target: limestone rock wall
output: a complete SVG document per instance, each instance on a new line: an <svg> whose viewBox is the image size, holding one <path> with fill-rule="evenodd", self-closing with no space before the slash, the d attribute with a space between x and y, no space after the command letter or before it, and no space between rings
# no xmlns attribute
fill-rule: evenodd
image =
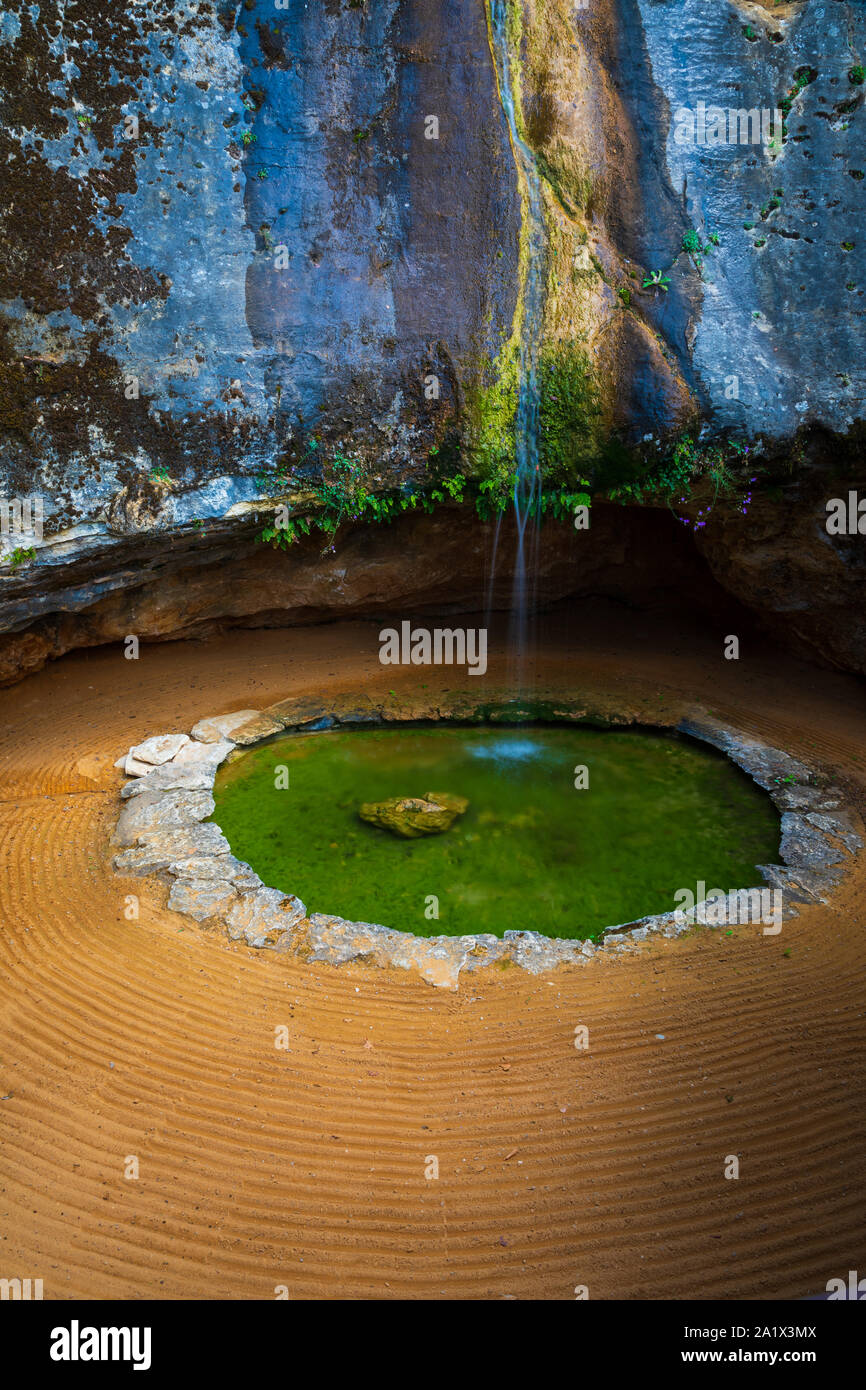
<svg viewBox="0 0 866 1390"><path fill-rule="evenodd" d="M100 0L9 0L0 19L0 224L0 499L42 499L41 535L6 524L0 543L0 627L10 652L62 650L105 628L96 612L149 575L236 555L239 569L286 571L281 558L254 556L253 534L283 495L303 511L329 468L356 460L375 491L423 489L441 469L478 473L479 399L495 399L505 346L520 332L527 213L497 85L485 0L325 0L279 8L270 0L146 0L124 8ZM834 440L856 432L864 401L864 92L857 75L866 50L866 10L859 0L797 0L777 6L741 0L592 0L508 0L517 54L519 119L543 177L547 252L542 353L568 387L544 398L558 447L580 468L614 446L670 440L683 430L746 438L777 457L810 429L828 441L823 463L831 493ZM789 603L805 614L797 633L825 659L862 668L858 639L836 638L821 612L844 608L859 576L855 549L820 542L805 569L791 561ZM681 141L682 113L703 106L785 109L785 128L775 148ZM731 517L701 540L717 580L759 610L772 588L759 543ZM813 529L822 502L819 484L798 527ZM681 249L690 230L708 250L696 258ZM846 478L856 483L860 456L847 447ZM667 290L642 287L656 270L667 272Z"/></svg>

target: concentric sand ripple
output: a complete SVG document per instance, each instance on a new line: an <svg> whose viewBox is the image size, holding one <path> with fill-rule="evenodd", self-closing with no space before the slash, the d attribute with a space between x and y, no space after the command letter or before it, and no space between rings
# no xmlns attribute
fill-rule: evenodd
<svg viewBox="0 0 866 1390"><path fill-rule="evenodd" d="M534 977L509 968L470 978L457 994L435 992L412 974L274 960L208 935L166 909L163 886L116 877L109 847L121 777L111 766L119 748L166 728L188 729L203 711L263 706L292 693L395 688L393 668L383 682L373 630L359 625L147 647L136 664L112 650L68 658L0 696L0 1032L2 1145L0 1275L43 1277L46 1298L271 1298L280 1284L294 1297L570 1298L584 1284L592 1297L795 1297L822 1291L828 1279L866 1265L863 1114L866 873L860 858L828 906L804 906L776 938L752 926L653 943L634 954ZM573 650L549 645L538 676L672 723L698 699L724 721L826 770L863 812L865 715L856 683L773 656L726 664L715 646L647 627L639 641L621 636L613 612L595 636L583 625ZM125 894L140 896L139 920L125 920ZM723 1179L728 1154L740 1155L740 1179ZM589 1051L574 1048L575 1026L589 1027ZM274 1047L275 1028L287 1026L290 1051ZM138 1157L139 1179L123 1177L128 1156ZM439 1180L424 1178L430 1155L438 1157Z"/></svg>

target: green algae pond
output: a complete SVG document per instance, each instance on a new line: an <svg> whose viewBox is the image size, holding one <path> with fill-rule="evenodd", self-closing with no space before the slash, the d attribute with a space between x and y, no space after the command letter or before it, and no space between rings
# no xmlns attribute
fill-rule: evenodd
<svg viewBox="0 0 866 1390"><path fill-rule="evenodd" d="M290 735L246 752L221 770L216 781L214 815L237 857L251 865L267 885L299 896L309 909L429 936L530 929L554 937L593 938L605 927L675 908L674 893L699 883L726 891L762 882L755 865L778 862L779 817L769 797L724 756L692 740L648 729L609 730L580 726L403 726ZM468 809L444 832L408 840L360 818L360 805L396 797L423 797L433 791L468 799Z"/></svg>

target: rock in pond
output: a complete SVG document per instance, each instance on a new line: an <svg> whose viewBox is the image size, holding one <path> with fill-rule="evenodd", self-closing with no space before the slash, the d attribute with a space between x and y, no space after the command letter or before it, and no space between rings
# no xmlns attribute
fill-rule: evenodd
<svg viewBox="0 0 866 1390"><path fill-rule="evenodd" d="M362 804L359 811L361 819L404 838L415 838L447 831L458 816L465 812L469 804L466 798L447 793L427 792L423 798L403 797L394 797L379 802Z"/></svg>

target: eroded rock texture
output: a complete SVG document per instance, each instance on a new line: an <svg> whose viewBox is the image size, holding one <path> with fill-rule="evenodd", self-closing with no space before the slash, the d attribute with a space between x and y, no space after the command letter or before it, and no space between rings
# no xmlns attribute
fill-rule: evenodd
<svg viewBox="0 0 866 1390"><path fill-rule="evenodd" d="M43 499L43 535L6 525L0 548L0 678L9 680L72 646L137 634L173 635L210 621L377 611L407 598L404 577L369 601L363 560L324 598L334 566L301 546L283 558L253 542L282 499L299 515L322 505L322 482L356 465L371 492L407 496L461 472L478 479L510 465L520 335L539 333L542 467L558 480L586 478L600 490L682 435L750 441L754 460L774 463L756 522L720 508L699 539L714 577L803 648L839 665L864 669L862 629L843 617L862 578L862 541L829 539L822 524L825 499L862 480L864 317L864 6L857 0L795 0L785 4L692 0L507 0L518 121L542 177L544 262L541 322L526 324L527 197L506 124L488 0L320 0L278 7L270 0L210 4L154 0L119 8L102 0L9 1L0 20L1 313L0 496ZM682 141L683 112L782 109L785 122L771 146ZM479 607L471 563L458 565L452 604ZM422 601L437 601L437 531L417 541L434 578ZM353 533L339 553L355 559L365 546ZM643 286L654 271L667 275L667 290ZM570 588L585 585L586 557Z"/></svg>
<svg viewBox="0 0 866 1390"><path fill-rule="evenodd" d="M252 544L240 550L231 536L220 546L203 541L168 556L158 548L94 581L95 562L81 562L79 585L67 595L65 612L48 612L23 630L0 635L0 681L8 682L73 648L123 642L127 633L137 634L142 642L168 637L202 637L226 627L292 626L335 619L477 612L489 590L493 524L481 525L472 510L442 508L432 516L409 515L388 526L345 526L335 545L324 550L321 536L309 536L285 554ZM545 604L573 594L611 598L635 606L684 604L709 618L722 612L726 596L706 571L697 568L692 538L669 513L596 504L590 531L580 534L566 523L544 526L538 559L537 598ZM491 598L495 608L508 609L512 598L512 562L498 565ZM500 527L500 554L512 557L517 544L510 516ZM28 603L49 606L53 598L34 592L21 598L22 613ZM18 575L17 585L34 584L39 572L31 567Z"/></svg>
<svg viewBox="0 0 866 1390"><path fill-rule="evenodd" d="M473 0L372 6L332 3L276 9L271 1L219 8L149 1L126 13L98 3L11 5L2 30L0 79L6 92L4 329L16 400L5 404L9 495L43 491L48 532L91 522L101 537L164 529L242 509L264 491L255 479L290 457L319 472L315 449L364 453L390 481L412 479L436 439L454 427L461 381L486 362L514 313L519 207L488 48L484 7ZM424 403L424 377L437 375L439 399ZM425 139L426 113L437 113L439 140Z"/></svg>

